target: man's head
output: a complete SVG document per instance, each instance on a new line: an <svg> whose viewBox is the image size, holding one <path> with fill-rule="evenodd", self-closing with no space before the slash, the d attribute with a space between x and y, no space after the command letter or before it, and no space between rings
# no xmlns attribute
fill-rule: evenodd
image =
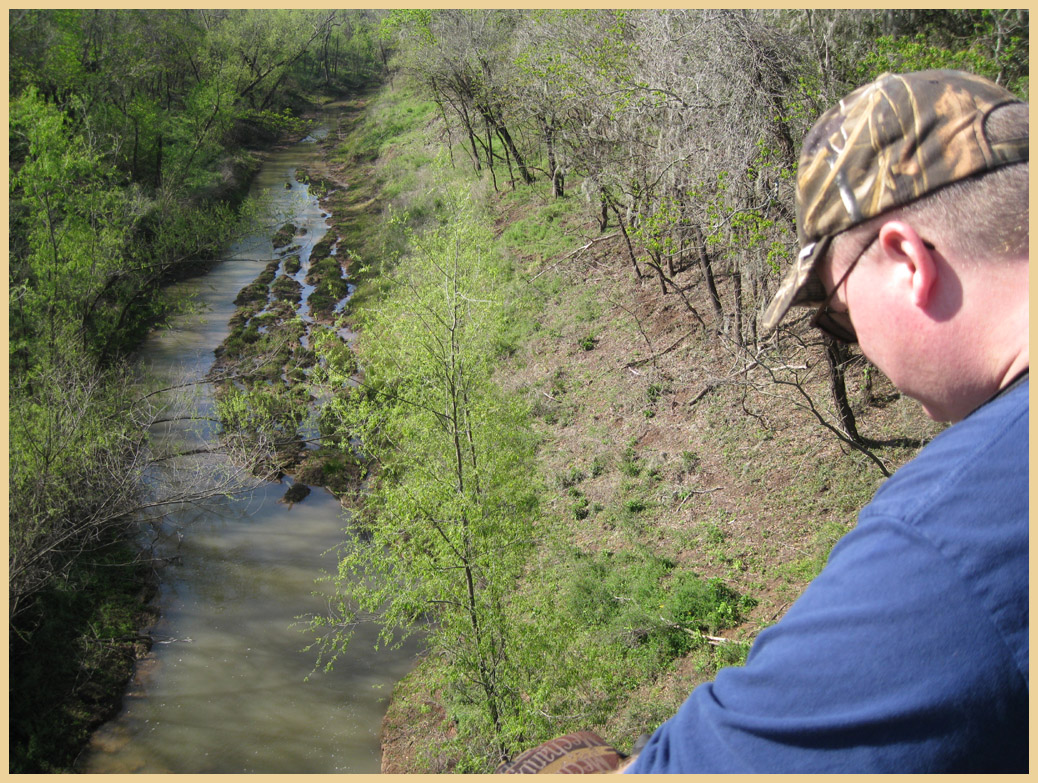
<svg viewBox="0 0 1038 783"><path fill-rule="evenodd" d="M1020 274L1027 274L1028 235L1027 170L1028 148L1027 107L1011 94L985 79L954 71L932 71L901 75L886 74L852 93L821 117L804 141L797 181L797 223L802 252L764 314L764 328L773 329L793 305L816 308L814 324L840 339L861 341L862 349L903 391L922 400L934 418L957 418L969 411L947 410L945 402L929 405L919 389L952 372L957 358L925 368L925 360L937 347L935 340L983 338L961 330L990 331L977 321L978 282L994 292L998 281L1019 288ZM959 395L976 396L990 381L969 380L977 389ZM992 269L991 263L1014 268L1010 275ZM984 269L985 279L976 280L976 265ZM985 373L974 367L963 378ZM929 327L946 327L937 334Z"/></svg>

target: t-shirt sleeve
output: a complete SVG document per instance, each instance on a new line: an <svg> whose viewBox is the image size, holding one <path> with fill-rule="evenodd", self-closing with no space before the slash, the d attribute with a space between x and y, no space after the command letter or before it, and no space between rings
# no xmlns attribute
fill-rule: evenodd
<svg viewBox="0 0 1038 783"><path fill-rule="evenodd" d="M657 730L628 772L925 772L1016 769L1027 768L1026 745L1014 740L1027 723L1027 685L1008 648L963 575L922 536L896 519L866 518L833 549L829 563L779 623L760 633L744 666L722 669L714 681L697 687L676 715Z"/></svg>

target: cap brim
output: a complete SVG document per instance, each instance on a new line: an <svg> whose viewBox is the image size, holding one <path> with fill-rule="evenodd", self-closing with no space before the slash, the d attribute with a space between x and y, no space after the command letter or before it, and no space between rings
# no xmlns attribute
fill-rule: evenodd
<svg viewBox="0 0 1038 783"><path fill-rule="evenodd" d="M761 324L765 335L772 332L783 319L791 308L795 306L823 301L826 294L824 287L814 270L820 259L824 256L831 238L827 236L804 246L801 250L796 261L784 279L765 311Z"/></svg>

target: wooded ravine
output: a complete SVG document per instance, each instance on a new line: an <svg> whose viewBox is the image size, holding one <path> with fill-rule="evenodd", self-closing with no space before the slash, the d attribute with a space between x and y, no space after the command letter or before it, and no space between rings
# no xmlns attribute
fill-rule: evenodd
<svg viewBox="0 0 1038 783"><path fill-rule="evenodd" d="M302 431L316 432L320 449L305 481L340 495L351 534L330 581L336 599L299 640L318 668L342 660L356 622L379 623L386 643L418 633L425 653L394 692L383 728L384 772L490 772L501 759L573 729L593 729L622 750L670 716L694 685L743 660L756 633L782 616L880 483L939 430L855 350L822 338L800 317L770 336L758 329L762 310L797 251L793 185L801 140L818 115L851 89L884 72L952 67L977 72L1028 98L1028 11L612 10L21 10L10 10L9 537L10 772L68 772L93 728L117 706L135 657L147 652L150 585L163 576L140 535L170 504L296 470ZM231 456L241 472L190 486L188 496L158 492L148 477L169 456L149 449L148 426L178 415L143 385L134 355L144 336L193 304L172 294L171 282L202 273L263 211L244 194L266 148L302 137L320 106L348 98L309 181L333 225L312 278L325 324L290 361L280 352L299 324L252 322L245 293L230 364L226 347L212 381L225 380L210 450Z"/></svg>

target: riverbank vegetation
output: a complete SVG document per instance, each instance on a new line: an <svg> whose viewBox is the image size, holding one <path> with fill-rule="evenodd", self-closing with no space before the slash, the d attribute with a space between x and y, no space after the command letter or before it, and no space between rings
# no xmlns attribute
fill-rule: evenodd
<svg viewBox="0 0 1038 783"><path fill-rule="evenodd" d="M148 645L138 629L147 624L147 603L154 565L140 549L139 531L168 504L235 488L241 477L155 494L153 477L174 455L151 452L147 428L173 416L132 366L134 350L150 329L192 305L170 294L170 282L205 270L224 250L251 212L242 197L266 145L302 128L301 114L332 93L372 83L383 67L371 15L360 11L64 10L16 9L9 12L10 179L9 360L9 616L11 772L47 772L68 770L90 729L115 709L135 655ZM209 449L234 449L229 441Z"/></svg>
<svg viewBox="0 0 1038 783"><path fill-rule="evenodd" d="M358 376L313 378L330 401L323 420L349 458L375 468L341 553L336 605L311 624L324 662L342 653L357 622L381 622L385 641L421 629L428 653L396 690L383 728L383 771L491 771L501 759L573 729L594 729L623 750L671 715L694 685L741 661L757 631L778 619L823 564L828 552L882 480L938 430L854 350L822 341L800 319L771 337L759 333L759 314L796 250L792 184L799 141L817 115L850 89L884 70L966 66L1027 95L1027 15L1014 12L482 11L393 11L381 28L391 43L392 86L373 100L362 123L331 157L371 166L383 215L353 266L359 287L345 316L357 333Z"/></svg>

